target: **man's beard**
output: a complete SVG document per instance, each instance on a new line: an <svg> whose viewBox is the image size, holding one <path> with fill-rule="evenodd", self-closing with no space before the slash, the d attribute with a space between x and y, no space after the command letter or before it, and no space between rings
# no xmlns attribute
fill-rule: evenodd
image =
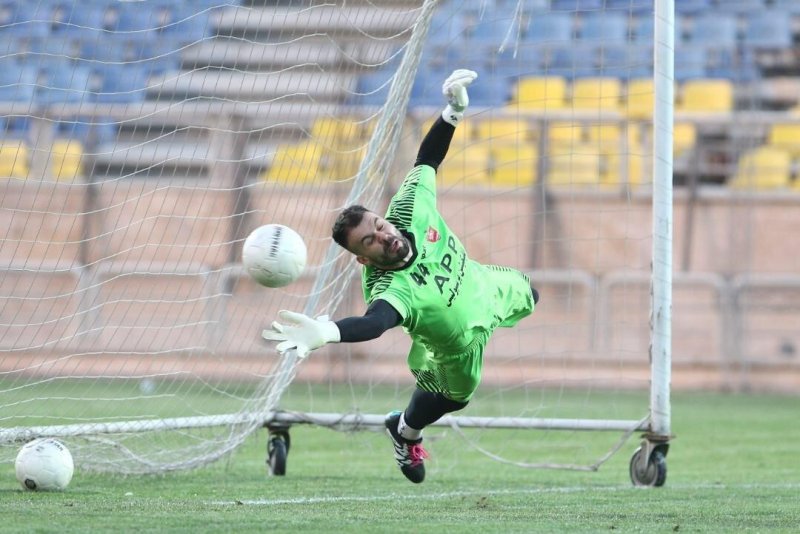
<svg viewBox="0 0 800 534"><path fill-rule="evenodd" d="M394 267L408 256L410 251L410 244L404 236L399 236L385 246L383 257L381 260L381 267ZM396 250L392 250L396 242L400 242Z"/></svg>

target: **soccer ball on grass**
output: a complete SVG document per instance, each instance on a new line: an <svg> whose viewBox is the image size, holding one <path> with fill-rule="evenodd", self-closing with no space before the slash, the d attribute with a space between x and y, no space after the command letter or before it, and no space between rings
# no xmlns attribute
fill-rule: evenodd
<svg viewBox="0 0 800 534"><path fill-rule="evenodd" d="M61 441L51 438L39 438L25 444L18 453L15 463L16 477L24 489L35 491L52 491L65 489L71 481L74 470L73 458L67 447Z"/></svg>
<svg viewBox="0 0 800 534"><path fill-rule="evenodd" d="M268 224L255 229L246 239L243 246L242 255L243 265L250 276L261 285L272 288L284 287L297 279L302 273L305 267L307 256L307 251L305 243L299 234L287 226L276 224Z"/></svg>

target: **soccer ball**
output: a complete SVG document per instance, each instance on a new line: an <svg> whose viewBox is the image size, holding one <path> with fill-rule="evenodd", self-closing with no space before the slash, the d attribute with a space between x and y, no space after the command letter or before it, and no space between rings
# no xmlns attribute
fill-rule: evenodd
<svg viewBox="0 0 800 534"><path fill-rule="evenodd" d="M51 438L38 438L24 445L20 450L16 458L15 465L16 477L24 489L36 491L49 491L65 489L71 481L74 470L73 458L67 447L61 441Z"/></svg>
<svg viewBox="0 0 800 534"><path fill-rule="evenodd" d="M249 275L261 285L272 288L283 287L296 280L302 273L305 267L307 256L306 246L301 236L289 227L277 224L268 224L255 229L245 240L242 253L242 260L245 268Z"/></svg>

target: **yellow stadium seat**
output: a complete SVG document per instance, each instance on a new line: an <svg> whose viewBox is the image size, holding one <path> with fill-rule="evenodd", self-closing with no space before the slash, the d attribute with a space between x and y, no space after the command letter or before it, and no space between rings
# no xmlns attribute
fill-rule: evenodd
<svg viewBox="0 0 800 534"><path fill-rule="evenodd" d="M601 158L595 147L589 146L581 146L569 151L553 151L548 156L547 178L548 184L556 186L569 185L599 185L601 178Z"/></svg>
<svg viewBox="0 0 800 534"><path fill-rule="evenodd" d="M82 175L81 163L83 152L83 146L78 140L56 140L51 147L49 158L49 175L59 180L71 181Z"/></svg>
<svg viewBox="0 0 800 534"><path fill-rule="evenodd" d="M549 123L548 138L550 147L554 147L573 146L584 142L585 133L583 124L579 122L557 121Z"/></svg>
<svg viewBox="0 0 800 534"><path fill-rule="evenodd" d="M0 145L0 177L4 177L27 178L29 171L29 153L27 145L21 141L3 141Z"/></svg>
<svg viewBox="0 0 800 534"><path fill-rule="evenodd" d="M778 123L772 125L769 132L767 142L768 145L788 151L794 158L800 157L800 123Z"/></svg>
<svg viewBox="0 0 800 534"><path fill-rule="evenodd" d="M538 131L533 122L515 118L498 118L478 121L474 126L476 138L480 140L490 141L494 143L516 144L529 142L538 138Z"/></svg>
<svg viewBox="0 0 800 534"><path fill-rule="evenodd" d="M652 79L638 79L630 80L627 85L627 89L623 103L623 111L629 118L636 119L643 119L652 117L654 104L654 83Z"/></svg>
<svg viewBox="0 0 800 534"><path fill-rule="evenodd" d="M492 165L491 180L493 184L516 186L526 186L535 183L537 178L538 156L536 147L532 145L510 146L494 146L491 151Z"/></svg>
<svg viewBox="0 0 800 534"><path fill-rule="evenodd" d="M489 175L491 164L490 147L488 143L474 143L468 146L461 148L451 146L449 151L437 174L437 179L446 184L457 184L472 185L489 183Z"/></svg>
<svg viewBox="0 0 800 534"><path fill-rule="evenodd" d="M319 118L312 125L309 133L313 139L324 139L328 145L331 142L347 145L352 145L364 140L364 125L354 119L326 118Z"/></svg>
<svg viewBox="0 0 800 534"><path fill-rule="evenodd" d="M525 77L520 79L515 88L513 97L512 104L520 108L531 109L560 109L565 108L567 83L564 78L556 76L548 76L546 77Z"/></svg>
<svg viewBox="0 0 800 534"><path fill-rule="evenodd" d="M601 148L615 148L618 152L622 138L622 125L617 123L593 123L588 126L588 143Z"/></svg>
<svg viewBox="0 0 800 534"><path fill-rule="evenodd" d="M733 188L744 189L778 189L790 186L791 176L791 155L787 151L770 146L761 146L746 152L740 157L737 170L730 184Z"/></svg>
<svg viewBox="0 0 800 534"><path fill-rule="evenodd" d="M322 175L323 148L318 144L311 142L306 142L294 145L284 145L278 147L272 162L269 168L264 175L264 180L290 184L316 181L328 177Z"/></svg>
<svg viewBox="0 0 800 534"><path fill-rule="evenodd" d="M734 99L734 92L732 83L728 80L718 79L720 80L707 79L709 80L690 80L685 82L682 87L680 103L678 109L683 111L704 112L728 112L733 109Z"/></svg>
<svg viewBox="0 0 800 534"><path fill-rule="evenodd" d="M673 126L673 156L677 157L683 154L694 146L696 142L696 126L692 123L675 123Z"/></svg>
<svg viewBox="0 0 800 534"><path fill-rule="evenodd" d="M602 77L577 79L573 84L572 89L572 105L574 109L595 110L618 110L620 105L621 89L621 83L618 78Z"/></svg>

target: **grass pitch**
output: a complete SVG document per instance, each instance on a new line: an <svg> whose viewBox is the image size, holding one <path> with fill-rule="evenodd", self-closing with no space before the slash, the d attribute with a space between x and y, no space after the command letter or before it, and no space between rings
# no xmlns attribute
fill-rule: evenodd
<svg viewBox="0 0 800 534"><path fill-rule="evenodd" d="M0 465L0 532L459 532L799 532L800 523L800 462L798 456L800 437L800 397L674 393L672 406L674 439L669 450L667 483L659 489L632 488L627 465L640 440L635 436L597 472L525 470L494 461L473 450L455 433L431 429L429 476L421 486L408 483L395 467L387 437L375 432L347 434L301 425L291 428L292 444L285 477L269 477L265 468L266 431L256 433L233 457L202 470L158 476L124 477L77 472L68 490L61 493L31 493L20 490L10 464ZM531 444L536 442L537 431L530 431ZM509 439L497 430L497 440Z"/></svg>

